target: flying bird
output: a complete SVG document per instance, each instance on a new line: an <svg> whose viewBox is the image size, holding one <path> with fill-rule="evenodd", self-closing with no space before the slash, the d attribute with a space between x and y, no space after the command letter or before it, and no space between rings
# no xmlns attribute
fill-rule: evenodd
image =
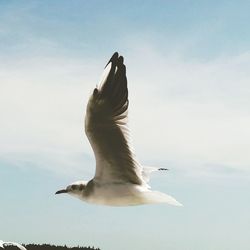
<svg viewBox="0 0 250 250"><path fill-rule="evenodd" d="M5 242L1 240L0 241L0 248L6 249L4 248L9 247L16 247L20 249L21 250L27 250L25 247L18 243L12 242Z"/></svg>
<svg viewBox="0 0 250 250"><path fill-rule="evenodd" d="M159 191L152 191L148 183L151 172L165 169L152 167L142 166L136 158L130 143L128 125L128 93L126 73L126 69L123 57L115 52L105 67L103 77L101 81L94 90L88 101L85 119L85 132L94 152L96 163L96 169L94 178L89 181L79 181L75 182L63 189L56 192L56 194L66 193L89 203L112 206L125 206L160 203L167 203L172 205L181 206L179 202L172 197Z"/></svg>

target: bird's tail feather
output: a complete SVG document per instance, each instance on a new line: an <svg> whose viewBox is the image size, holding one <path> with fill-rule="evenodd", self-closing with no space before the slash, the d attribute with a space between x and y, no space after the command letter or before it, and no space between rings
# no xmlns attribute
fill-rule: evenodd
<svg viewBox="0 0 250 250"><path fill-rule="evenodd" d="M144 193L145 195L145 197L149 204L150 202L151 204L158 203L165 203L176 206L184 206L174 198L171 196L161 192L155 191L149 191Z"/></svg>

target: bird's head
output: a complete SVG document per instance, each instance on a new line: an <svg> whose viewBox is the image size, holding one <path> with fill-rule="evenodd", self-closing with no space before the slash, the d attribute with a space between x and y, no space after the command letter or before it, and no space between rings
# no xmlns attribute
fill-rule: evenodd
<svg viewBox="0 0 250 250"><path fill-rule="evenodd" d="M69 185L64 189L59 190L54 194L59 194L66 193L71 195L75 195L78 196L85 192L86 187L87 183L86 181L78 181L76 182L75 182Z"/></svg>

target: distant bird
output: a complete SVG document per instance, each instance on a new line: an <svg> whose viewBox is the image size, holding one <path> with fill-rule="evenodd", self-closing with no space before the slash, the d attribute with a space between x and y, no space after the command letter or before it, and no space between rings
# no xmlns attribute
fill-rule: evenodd
<svg viewBox="0 0 250 250"><path fill-rule="evenodd" d="M4 248L9 247L16 247L20 249L21 250L27 250L25 247L18 243L12 242L5 242L1 240L0 241L0 248L6 249Z"/></svg>
<svg viewBox="0 0 250 250"><path fill-rule="evenodd" d="M94 90L88 102L85 120L85 132L93 149L96 161L96 170L94 178L89 181L78 181L71 184L65 189L57 191L56 194L67 193L89 203L113 206L124 206L159 203L167 203L172 205L181 206L181 204L172 197L166 194L156 191L152 191L147 183L149 180L149 174L154 171L159 170L164 170L153 167L144 167L137 161L129 140L129 132L127 124L128 112L128 94L126 72L126 68L123 62L124 58L115 52L105 67L104 76L99 84Z"/></svg>

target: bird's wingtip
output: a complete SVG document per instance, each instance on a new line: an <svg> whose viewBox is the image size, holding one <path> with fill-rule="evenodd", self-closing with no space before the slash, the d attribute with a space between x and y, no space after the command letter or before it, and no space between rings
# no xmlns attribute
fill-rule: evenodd
<svg viewBox="0 0 250 250"><path fill-rule="evenodd" d="M111 57L107 64L105 65L105 69L109 63L115 61L113 60L117 60L119 55L118 52L114 52L114 53Z"/></svg>
<svg viewBox="0 0 250 250"><path fill-rule="evenodd" d="M118 59L121 60L123 63L123 57L118 55L120 54L116 51L111 57L108 62L105 66L104 68L106 68L107 67L109 63L116 61L118 58L118 57L122 59Z"/></svg>
<svg viewBox="0 0 250 250"><path fill-rule="evenodd" d="M183 207L185 206L181 203L177 201L178 202L174 205L179 207Z"/></svg>

